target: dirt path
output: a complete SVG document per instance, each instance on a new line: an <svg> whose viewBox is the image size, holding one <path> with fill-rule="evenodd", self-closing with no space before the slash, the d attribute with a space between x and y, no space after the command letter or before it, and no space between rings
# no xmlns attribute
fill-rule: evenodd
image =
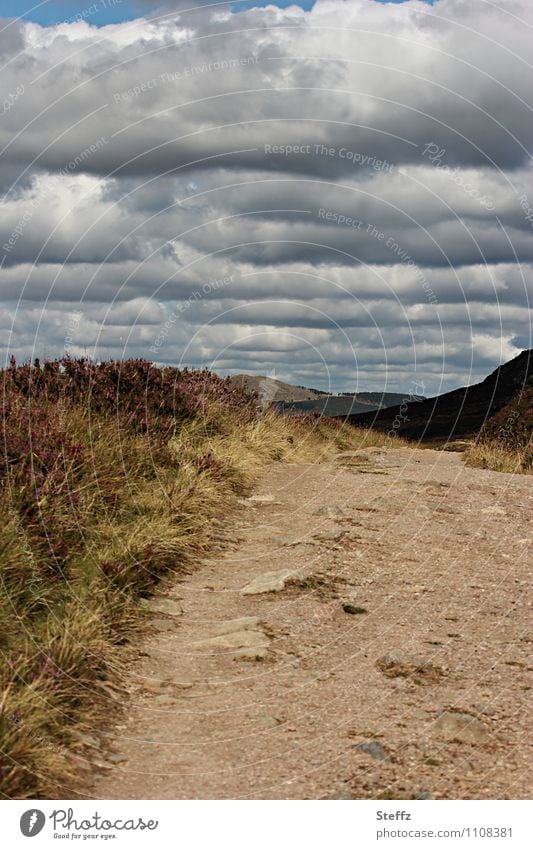
<svg viewBox="0 0 533 849"><path fill-rule="evenodd" d="M395 450L368 449L323 465L272 465L245 506L235 528L235 545L224 557L202 565L164 600L135 672L129 718L109 739L112 753L94 785L94 798L411 798L426 794L439 798L523 798L530 795L527 703L531 693L527 664L532 638L528 631L527 560L533 536L531 478L465 468L458 454L404 448ZM243 595L242 590L261 575L282 571L295 576L280 591ZM277 574L270 582L281 588L285 576Z"/></svg>

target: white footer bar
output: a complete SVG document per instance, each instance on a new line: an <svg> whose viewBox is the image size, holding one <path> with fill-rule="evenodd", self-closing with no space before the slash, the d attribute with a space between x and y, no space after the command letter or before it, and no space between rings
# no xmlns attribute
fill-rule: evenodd
<svg viewBox="0 0 533 849"><path fill-rule="evenodd" d="M179 847L185 849L226 849L310 849L386 847L420 849L447 847L478 847L528 849L532 846L532 803L524 801L230 801L26 801L1 801L2 845L6 847L31 846L35 848L76 844L80 845L128 847Z"/></svg>

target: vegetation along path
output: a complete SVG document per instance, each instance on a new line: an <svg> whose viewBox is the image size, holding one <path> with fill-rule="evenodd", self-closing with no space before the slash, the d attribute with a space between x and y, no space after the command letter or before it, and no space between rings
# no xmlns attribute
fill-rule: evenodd
<svg viewBox="0 0 533 849"><path fill-rule="evenodd" d="M533 536L531 478L465 467L459 454L403 447L398 449L372 448L341 454L321 465L271 464L234 523L227 554L205 561L164 596L153 601L151 631L135 667L127 718L108 736L91 793L96 798L525 798L529 793L526 704L531 693L527 665L532 640L527 631L526 562Z"/></svg>

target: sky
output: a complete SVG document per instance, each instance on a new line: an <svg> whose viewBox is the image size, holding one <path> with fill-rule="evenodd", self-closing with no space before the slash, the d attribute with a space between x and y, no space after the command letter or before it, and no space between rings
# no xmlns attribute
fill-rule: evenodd
<svg viewBox="0 0 533 849"><path fill-rule="evenodd" d="M71 0L10 0L0 0L0 17L8 18L13 17L32 21L45 25L55 24L80 18L90 21L91 25L100 27L108 24L136 19L140 13L165 14L170 9L179 7L179 2L156 0L110 0L79 0L75 2ZM314 4L315 0L300 0L296 3L292 0L278 0L274 4L269 0L233 0L231 7L235 12L257 7L274 5L282 9L295 4L308 11ZM183 0L181 7L189 9L195 6L205 5L213 7L218 3L224 5L218 0ZM368 0L368 2L389 3L403 3L409 0ZM424 0L431 5L436 0Z"/></svg>
<svg viewBox="0 0 533 849"><path fill-rule="evenodd" d="M533 7L527 0L455 0L388 2L373 0L321 0L302 4L210 3L192 0L102 0L37 4L0 0L0 60L3 100L0 104L0 310L2 357L90 356L97 359L141 356L156 362L211 368L223 374L249 372L334 391L385 390L431 395L478 380L531 344L530 305L533 253L532 95L530 53Z"/></svg>

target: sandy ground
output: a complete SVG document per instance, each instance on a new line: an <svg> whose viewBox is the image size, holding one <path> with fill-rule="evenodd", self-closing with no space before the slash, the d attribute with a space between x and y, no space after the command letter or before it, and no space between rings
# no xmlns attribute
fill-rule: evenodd
<svg viewBox="0 0 533 849"><path fill-rule="evenodd" d="M154 607L153 633L141 647L142 655L132 672L131 701L122 724L106 737L107 754L99 758L92 793L93 798L138 799L495 798L528 798L531 793L531 752L528 748L528 703L531 695L527 565L533 535L531 478L466 468L458 454L403 448L394 450L368 449L319 465L272 464L234 525L232 546L223 557L202 564ZM274 571L279 590L255 594L242 594L249 583Z"/></svg>

